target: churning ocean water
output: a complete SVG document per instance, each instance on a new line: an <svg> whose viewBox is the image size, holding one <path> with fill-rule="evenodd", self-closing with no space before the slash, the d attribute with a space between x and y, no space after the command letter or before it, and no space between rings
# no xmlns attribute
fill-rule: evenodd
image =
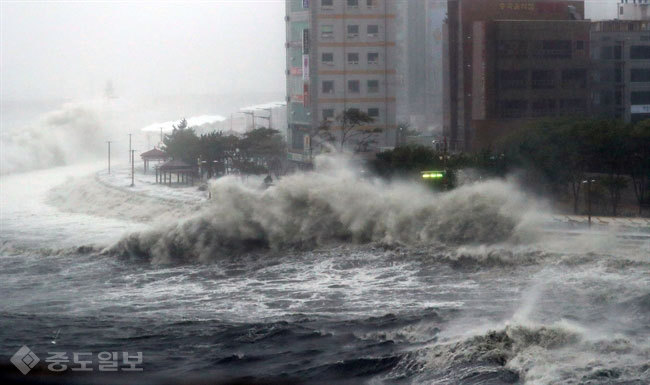
<svg viewBox="0 0 650 385"><path fill-rule="evenodd" d="M149 200L98 186L95 178L78 178L96 172L102 165L73 166L1 176L0 355L4 382L77 383L514 384L647 384L650 380L650 247L647 229L636 229L632 238L622 229L573 230L547 223L543 207L506 181L489 181L464 186L447 193L433 193L411 183L385 183L361 178L339 161L323 160L315 172L287 176L266 191L233 178L222 178L211 185L213 199L197 205ZM96 355L101 352L142 353L141 372L99 371ZM8 360L24 344L41 360L30 373L22 375ZM50 352L64 352L70 360L68 370L57 374L47 369ZM59 205L50 193L60 185L74 186L76 202ZM91 352L91 372L72 372L74 352ZM147 220L127 214L145 208L157 214Z"/></svg>

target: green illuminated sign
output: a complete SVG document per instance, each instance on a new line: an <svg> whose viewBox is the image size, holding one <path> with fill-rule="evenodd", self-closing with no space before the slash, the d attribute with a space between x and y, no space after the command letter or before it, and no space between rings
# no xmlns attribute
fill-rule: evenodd
<svg viewBox="0 0 650 385"><path fill-rule="evenodd" d="M444 171L422 171L421 174L423 179L436 179L443 178L444 176Z"/></svg>

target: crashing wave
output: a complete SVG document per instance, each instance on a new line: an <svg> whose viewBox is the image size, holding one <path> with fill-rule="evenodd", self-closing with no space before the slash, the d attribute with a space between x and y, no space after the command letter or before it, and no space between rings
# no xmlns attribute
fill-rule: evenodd
<svg viewBox="0 0 650 385"><path fill-rule="evenodd" d="M528 225L535 216L535 208L531 201L511 183L495 180L461 187L449 192L435 193L418 184L401 182L391 183L361 178L343 160L326 157L318 160L316 171L291 175L279 180L274 187L264 190L246 184L234 177L224 177L211 184L213 198L198 215L171 225L129 235L107 251L127 257L136 257L160 263L191 261L207 261L253 250L282 250L290 248L310 248L338 242L362 244L373 242L388 244L427 245L441 242L445 244L494 244L527 236Z"/></svg>

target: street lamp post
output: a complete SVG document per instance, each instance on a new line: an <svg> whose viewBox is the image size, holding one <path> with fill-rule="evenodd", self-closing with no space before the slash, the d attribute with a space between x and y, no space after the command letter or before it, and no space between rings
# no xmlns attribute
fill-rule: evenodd
<svg viewBox="0 0 650 385"><path fill-rule="evenodd" d="M587 202L588 210L587 208L588 214L588 225L591 229L592 220L591 219L591 185L596 181L593 179L590 179L582 181L583 184L587 183Z"/></svg>

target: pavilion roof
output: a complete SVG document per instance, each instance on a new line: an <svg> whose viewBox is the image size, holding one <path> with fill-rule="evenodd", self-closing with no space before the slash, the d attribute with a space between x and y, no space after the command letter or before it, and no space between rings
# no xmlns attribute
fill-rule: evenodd
<svg viewBox="0 0 650 385"><path fill-rule="evenodd" d="M155 148L152 149L141 154L141 158L156 159L167 159L171 157L165 152L159 149Z"/></svg>

